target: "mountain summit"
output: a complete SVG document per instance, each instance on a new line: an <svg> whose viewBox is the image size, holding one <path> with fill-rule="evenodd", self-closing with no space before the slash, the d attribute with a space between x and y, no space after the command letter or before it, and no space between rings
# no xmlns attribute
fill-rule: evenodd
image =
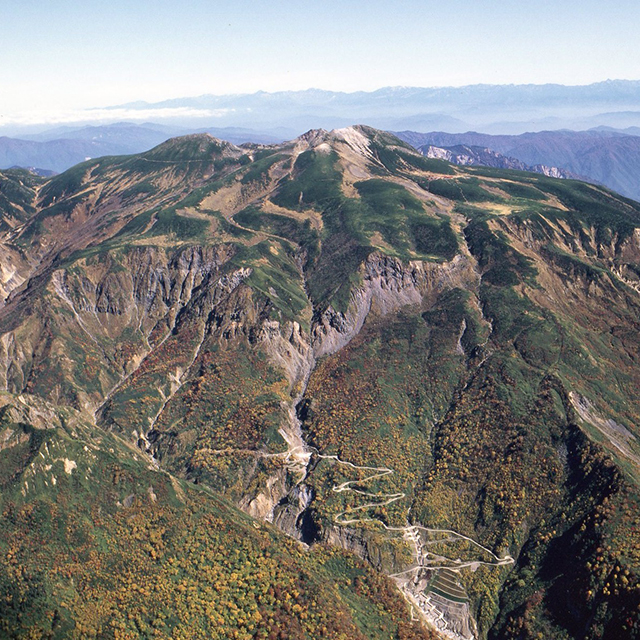
<svg viewBox="0 0 640 640"><path fill-rule="evenodd" d="M315 129L285 144L236 146L203 134L173 139L143 154L92 159L48 180L20 171L0 172L1 241L0 374L0 507L2 511L0 628L6 637L45 637L378 638L625 638L638 634L639 422L640 205L602 187L520 171L457 165L422 155L394 136L363 125L328 131Z"/></svg>

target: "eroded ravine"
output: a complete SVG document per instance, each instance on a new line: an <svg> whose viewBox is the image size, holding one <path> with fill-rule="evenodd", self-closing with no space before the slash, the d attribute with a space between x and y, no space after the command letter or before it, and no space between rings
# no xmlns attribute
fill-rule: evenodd
<svg viewBox="0 0 640 640"><path fill-rule="evenodd" d="M291 388L297 392L282 403L285 415L279 430L287 450L279 452L245 451L231 449L209 450L208 453L239 459L241 455L278 459L283 462L279 476L268 481L264 493L247 497L240 506L255 517L270 521L286 533L303 540L302 524L316 498L310 481L319 465L333 465L356 477L332 485L332 494L354 494L360 501L332 516L333 531L366 536L366 531L381 528L390 540L403 541L410 561L394 568L401 569L393 574L387 566L387 572L395 581L412 608L412 617L416 613L443 632L457 639L474 637L465 631L473 628L473 621L456 627L441 608L431 603L428 596L428 581L423 580L425 572L472 570L480 565L498 567L513 563L511 556L500 557L470 538L449 529L437 529L409 523L409 506L403 523L393 526L368 513L399 502L409 497L403 492L384 492L368 488L379 482L389 480L396 472L392 468L356 464L337 455L323 452L306 442L302 422L296 408L304 397L318 358L337 352L359 333L373 307L383 316L407 305L421 305L427 292L469 281L476 285L477 274L469 258L460 257L438 266L416 262L406 266L387 256L372 256L365 265L363 286L353 293L349 310L343 315L329 309L317 318L308 334L302 333L297 323L290 323L290 331L278 323L265 323L262 328L262 346L275 364L287 371ZM189 355L188 365L178 374L167 395L163 395L159 410L152 416L150 429L154 428L171 400L189 379L208 333L204 322L197 344ZM450 554L432 551L434 542L452 547L463 540L478 552L476 557L464 562ZM128 373L111 390L96 411L96 416L112 396L137 373L138 367ZM171 329L151 351L157 351L172 334ZM345 546L339 532L330 541ZM471 620L467 605L465 616Z"/></svg>
<svg viewBox="0 0 640 640"><path fill-rule="evenodd" d="M362 498L362 503L350 506L333 516L331 525L340 531L380 528L387 532L389 540L404 540L411 560L403 570L388 574L395 582L410 606L412 618L419 617L446 637L456 640L466 640L477 637L476 625L467 603L462 605L430 594L430 587L438 573L449 572L459 576L462 570L474 571L481 566L497 568L513 564L515 560L509 555L500 556L470 537L450 529L423 526L409 522L410 506L407 506L404 525L388 525L380 519L366 513L408 499L407 493L368 490L367 486L392 477L396 472L392 468L356 464L335 454L327 454L305 441L303 425L296 408L306 392L307 384L316 362L314 358L300 383L302 387L298 395L289 405L286 429L280 431L287 445L287 451L276 453L250 452L260 457L281 459L292 477L298 479L266 518L288 534L303 540L302 524L315 499L309 483L321 463L336 465L350 474L357 473L359 477L333 484L331 489L334 494L352 493ZM460 543L466 544L475 556L463 560L458 557ZM222 455L238 455L227 449L218 451ZM341 544L340 535L330 537L335 544ZM442 551L444 545L452 550L447 554Z"/></svg>
<svg viewBox="0 0 640 640"><path fill-rule="evenodd" d="M452 600L453 607L442 605L442 596L433 598L428 591L438 572L447 571L459 575L463 569L475 570L480 566L496 568L513 564L515 559L508 554L501 557L472 538L450 529L435 528L409 523L408 518L410 507L407 508L407 520L403 526L392 526L375 517L349 517L398 502L408 497L404 492L389 493L368 491L355 488L351 485L362 486L396 474L392 468L360 465L341 459L338 455L323 454L315 447L304 443L297 447L280 454L287 463L305 458L311 463L312 457L338 465L350 471L365 472L369 474L364 477L345 481L331 486L334 493L350 492L371 499L364 503L349 507L333 517L333 524L337 527L371 526L381 527L394 539L405 539L413 561L411 566L397 573L387 574L395 581L403 595L410 605L412 618L417 615L445 636L457 640L466 640L477 636L476 626L467 604L462 606ZM439 552L429 551L430 545L450 545L454 547L461 540L477 552L478 558L464 561ZM300 435L302 439L302 426L299 421ZM306 477L296 487L300 486Z"/></svg>
<svg viewBox="0 0 640 640"><path fill-rule="evenodd" d="M366 263L365 281L360 289L353 292L350 306L345 314L338 314L329 308L312 326L310 344L306 344L304 373L295 379L300 391L288 407L288 423L280 431L288 450L280 453L253 453L267 457L282 459L291 477L297 478L284 497L277 502L266 518L287 533L304 541L305 514L311 512L314 499L312 480L320 464L336 465L349 474L358 474L357 478L347 479L332 486L333 494L351 493L361 498L360 503L344 509L332 517L332 526L337 534L327 531L322 532L322 539L343 546L350 536L367 538L360 530L383 529L391 540L404 540L410 561L397 572L387 571L410 604L413 617L417 615L446 636L459 640L477 637L477 631L468 603L440 602L429 591L434 576L446 571L458 576L463 569L473 571L481 566L497 568L515 563L510 555L499 556L473 539L453 530L429 527L410 523L410 508L408 504L404 524L391 525L367 513L408 499L407 493L377 491L368 487L378 482L390 479L396 472L392 468L356 464L337 455L324 453L306 442L302 422L296 410L305 393L309 379L316 365L316 359L336 352L348 344L361 329L373 306L384 316L408 304L420 304L430 289L453 285L460 280L468 280L477 287L479 276L474 259L467 257L431 271L421 263L406 267L387 257L374 258ZM457 556L460 544L468 546L471 555L463 560ZM489 321L487 335L482 347L486 347L493 330ZM361 548L350 548L354 552L366 551L366 541ZM488 348L480 367L490 355ZM443 552L442 546L450 548L450 553Z"/></svg>

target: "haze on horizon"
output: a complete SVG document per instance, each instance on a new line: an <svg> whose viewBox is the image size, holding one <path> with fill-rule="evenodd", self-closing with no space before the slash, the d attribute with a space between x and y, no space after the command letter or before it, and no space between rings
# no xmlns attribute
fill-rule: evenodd
<svg viewBox="0 0 640 640"><path fill-rule="evenodd" d="M179 4L169 0L109 1L88 0L81 5L71 0L26 0L20 4L0 9L0 123L64 121L80 110L143 100L150 102L186 96L318 88L339 91L373 90L386 86L460 86L470 84L587 84L608 79L640 79L639 3L629 0L605 4L594 0L524 3L513 0L452 0L448 2L401 0L393 4L380 0L341 2L334 0L295 2L288 0L183 1Z"/></svg>

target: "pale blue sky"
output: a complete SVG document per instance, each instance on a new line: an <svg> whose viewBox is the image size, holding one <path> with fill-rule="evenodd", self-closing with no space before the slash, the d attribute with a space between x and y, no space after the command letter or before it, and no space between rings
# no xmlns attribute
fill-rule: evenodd
<svg viewBox="0 0 640 640"><path fill-rule="evenodd" d="M636 0L535 0L350 0L35 0L0 0L0 115L7 117L26 111L50 112L116 104L140 99L150 101L192 95L316 88L348 91L369 90L391 85L440 86L485 83L542 83L585 84L610 78L640 79L640 2Z"/></svg>

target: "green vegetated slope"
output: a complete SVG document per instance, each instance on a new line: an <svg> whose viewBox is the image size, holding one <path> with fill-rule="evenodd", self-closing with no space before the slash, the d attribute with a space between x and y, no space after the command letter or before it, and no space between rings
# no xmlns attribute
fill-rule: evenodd
<svg viewBox="0 0 640 640"><path fill-rule="evenodd" d="M2 495L6 546L2 580L12 587L3 618L8 637L69 637L212 637L324 637L419 637L407 606L380 573L401 574L417 564L406 526L419 525L424 547L444 567L429 584L454 584L483 638L629 638L638 636L639 418L640 205L593 185L512 171L458 167L422 157L393 136L361 126L329 133L316 130L284 145L235 147L203 135L172 140L142 155L89 161L35 187L26 183L6 195L24 226L4 234L3 255L22 257L11 278L3 276L7 298L0 312L0 379L9 403L46 403L53 415L74 415L83 427L71 428L68 417L52 430L5 418ZM310 554L276 530L240 513L231 503L313 545ZM4 218L19 219L3 204Z"/></svg>
<svg viewBox="0 0 640 640"><path fill-rule="evenodd" d="M430 637L406 619L406 606L389 581L352 556L335 549L319 548L309 553L271 527L260 525L211 493L162 472L124 441L77 422L73 411L57 416L54 409L37 416L37 427L15 419L30 417L9 403L0 418L4 448L1 484L2 526L0 580L0 636L4 638L297 638L399 638Z"/></svg>
<svg viewBox="0 0 640 640"><path fill-rule="evenodd" d="M34 203L38 186L43 183L43 179L25 170L19 169L11 169L0 171L0 213L2 217L2 231L6 231L25 222L34 211Z"/></svg>

